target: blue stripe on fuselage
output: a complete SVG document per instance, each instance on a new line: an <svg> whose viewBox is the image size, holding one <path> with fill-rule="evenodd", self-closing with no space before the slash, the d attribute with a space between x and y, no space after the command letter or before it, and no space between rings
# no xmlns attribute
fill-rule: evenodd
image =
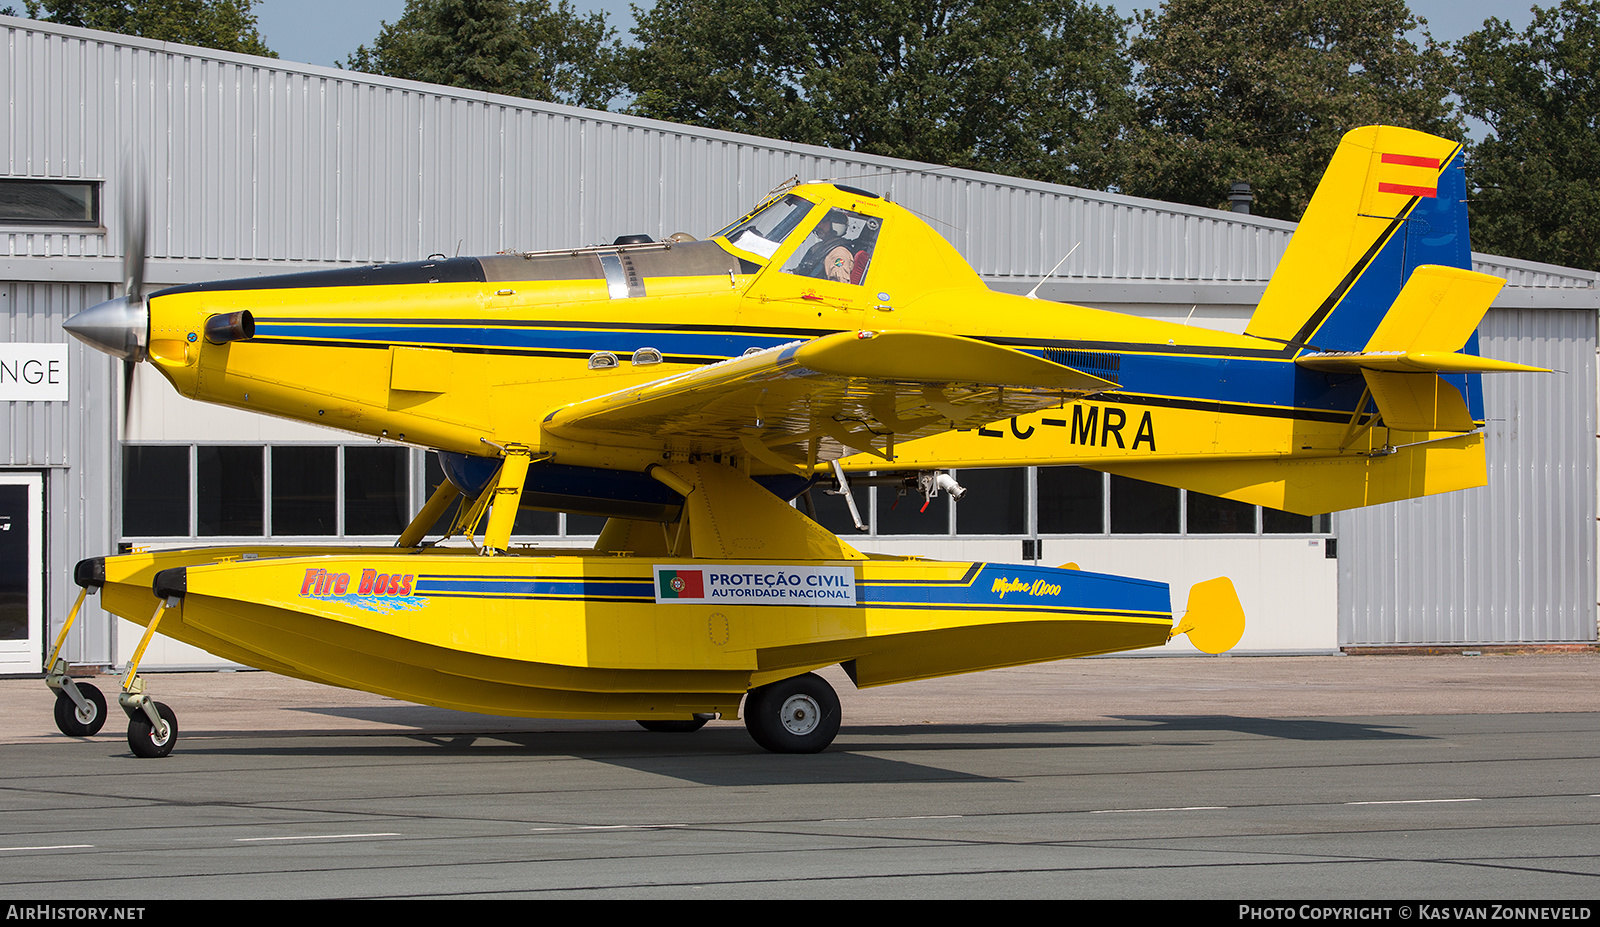
<svg viewBox="0 0 1600 927"><path fill-rule="evenodd" d="M435 346L464 350L493 350L569 353L576 357L606 350L624 357L640 347L652 347L669 356L717 358L737 357L750 347L770 347L793 342L796 336L784 333L697 332L639 329L611 330L431 325L423 326L257 321L257 339L289 338L350 344ZM1300 368L1288 360L1182 355L1165 350L1157 354L1120 353L1122 392L1228 405L1343 411L1352 410L1364 386L1360 376L1334 375ZM1102 394L1100 401L1116 403L1117 392ZM1042 348L1026 352L1043 357Z"/></svg>
<svg viewBox="0 0 1600 927"><path fill-rule="evenodd" d="M1289 361L1191 356L1123 354L1120 369L1121 392L1238 405L1347 412L1353 410L1365 387L1361 375L1329 374L1300 367ZM1098 396L1098 401L1116 403L1117 391Z"/></svg>
<svg viewBox="0 0 1600 927"><path fill-rule="evenodd" d="M257 339L297 339L370 344L374 346L408 345L469 350L550 351L586 355L603 350L622 356L629 355L640 348L651 347L668 356L735 357L752 347L769 348L795 340L795 335L733 332L678 332L646 329L628 330L608 330L432 325L427 326L334 324L309 322L294 323L257 320L256 335Z"/></svg>

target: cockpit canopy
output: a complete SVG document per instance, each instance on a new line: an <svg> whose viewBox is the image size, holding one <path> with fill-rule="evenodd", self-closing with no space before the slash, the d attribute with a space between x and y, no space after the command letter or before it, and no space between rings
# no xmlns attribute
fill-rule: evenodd
<svg viewBox="0 0 1600 927"><path fill-rule="evenodd" d="M788 248L780 272L854 285L864 284L883 222L880 217L836 206L824 209L817 203L793 192L767 202L750 215L716 234L738 250L770 262L788 245L797 241L798 245Z"/></svg>

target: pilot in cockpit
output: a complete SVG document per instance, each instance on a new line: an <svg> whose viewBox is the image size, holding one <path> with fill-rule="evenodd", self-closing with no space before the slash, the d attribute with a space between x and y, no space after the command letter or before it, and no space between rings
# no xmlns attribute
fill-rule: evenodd
<svg viewBox="0 0 1600 927"><path fill-rule="evenodd" d="M878 232L879 220L838 209L832 209L809 235L806 244L799 249L784 268L785 272L843 283L859 285L864 278Z"/></svg>

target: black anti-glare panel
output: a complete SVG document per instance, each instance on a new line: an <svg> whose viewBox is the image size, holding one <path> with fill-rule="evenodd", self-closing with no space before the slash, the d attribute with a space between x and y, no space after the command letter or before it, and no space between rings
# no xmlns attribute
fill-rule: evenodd
<svg viewBox="0 0 1600 927"><path fill-rule="evenodd" d="M438 260L376 265L364 265L348 268L200 283L171 288L152 294L152 298L181 293L233 291L240 290L277 289L444 283L485 282L483 269L476 257L463 257Z"/></svg>

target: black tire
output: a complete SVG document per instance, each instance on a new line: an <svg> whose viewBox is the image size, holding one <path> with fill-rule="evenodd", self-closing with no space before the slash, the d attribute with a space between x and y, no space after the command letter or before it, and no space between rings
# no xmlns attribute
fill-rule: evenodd
<svg viewBox="0 0 1600 927"><path fill-rule="evenodd" d="M691 733L699 730L707 723L707 719L701 718L694 718L685 720L664 720L660 719L644 720L637 720L637 724L647 731L659 733Z"/></svg>
<svg viewBox="0 0 1600 927"><path fill-rule="evenodd" d="M757 744L769 751L779 753L817 753L827 748L838 734L841 718L839 698L827 681L812 672L750 690L746 697L743 714L747 729Z"/></svg>
<svg viewBox="0 0 1600 927"><path fill-rule="evenodd" d="M54 709L54 719L59 730L64 734L75 737L92 737L102 729L106 720L107 703L102 693L95 686L88 684L75 684L78 691L90 705L81 711L64 691L58 692Z"/></svg>
<svg viewBox="0 0 1600 927"><path fill-rule="evenodd" d="M158 738L154 727L141 711L137 716L131 716L128 729L128 742L133 753L140 758L161 758L170 754L178 738L178 728L173 710L164 703L156 702L155 706L160 716L166 723L168 730L166 738Z"/></svg>

